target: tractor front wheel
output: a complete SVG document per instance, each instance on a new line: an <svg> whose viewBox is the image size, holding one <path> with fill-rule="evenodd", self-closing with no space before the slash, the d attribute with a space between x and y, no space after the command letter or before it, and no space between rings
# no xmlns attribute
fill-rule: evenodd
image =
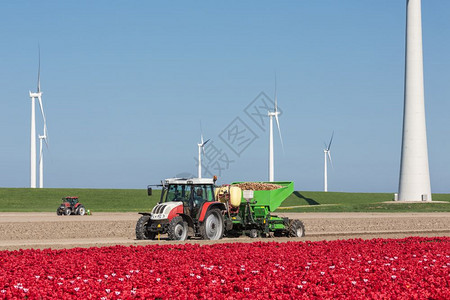
<svg viewBox="0 0 450 300"><path fill-rule="evenodd" d="M156 234L155 232L149 232L147 228L151 221L150 220L150 216L146 215L143 215L137 222L135 231L136 233L136 239L141 240L152 240L155 238Z"/></svg>
<svg viewBox="0 0 450 300"><path fill-rule="evenodd" d="M185 222L181 216L175 216L170 222L168 229L168 235L169 239L174 240L178 240L183 241L187 239L188 235L188 227L187 222Z"/></svg>
<svg viewBox="0 0 450 300"><path fill-rule="evenodd" d="M299 220L295 219L297 220L290 220L289 225L289 236L292 237L301 237L305 236L305 229L303 223Z"/></svg>
<svg viewBox="0 0 450 300"><path fill-rule="evenodd" d="M203 239L212 240L218 240L222 238L224 231L224 225L222 213L219 209L212 209L207 212L204 221L200 227L200 233Z"/></svg>
<svg viewBox="0 0 450 300"><path fill-rule="evenodd" d="M56 211L57 215L60 216L62 215L62 212L60 208L59 207Z"/></svg>
<svg viewBox="0 0 450 300"><path fill-rule="evenodd" d="M85 215L86 211L85 207L82 205L80 205L77 209L77 214L82 216Z"/></svg>
<svg viewBox="0 0 450 300"><path fill-rule="evenodd" d="M72 211L71 208L67 208L67 206L64 210L64 215L71 215Z"/></svg>

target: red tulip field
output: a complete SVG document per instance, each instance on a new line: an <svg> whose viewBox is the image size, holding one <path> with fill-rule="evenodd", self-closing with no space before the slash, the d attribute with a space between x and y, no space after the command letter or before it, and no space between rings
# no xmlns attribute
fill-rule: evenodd
<svg viewBox="0 0 450 300"><path fill-rule="evenodd" d="M358 299L450 299L450 237L430 238L413 237L405 239L341 240L335 241L279 243L275 242L229 243L200 246L196 244L133 246L118 246L98 248L78 248L62 250L34 250L0 251L0 299L205 299L302 299L335 298Z"/></svg>

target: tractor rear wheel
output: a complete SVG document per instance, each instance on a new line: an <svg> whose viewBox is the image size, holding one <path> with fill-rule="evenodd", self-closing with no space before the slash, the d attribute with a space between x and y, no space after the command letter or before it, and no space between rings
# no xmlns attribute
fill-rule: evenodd
<svg viewBox="0 0 450 300"><path fill-rule="evenodd" d="M289 236L292 237L301 237L305 236L305 229L303 224L300 220L294 219L296 220L290 220L289 225Z"/></svg>
<svg viewBox="0 0 450 300"><path fill-rule="evenodd" d="M64 210L64 215L71 215L72 211L71 208L66 207Z"/></svg>
<svg viewBox="0 0 450 300"><path fill-rule="evenodd" d="M82 205L81 205L77 208L76 212L78 212L75 214L80 215L81 215L81 216L85 214L86 212L86 210L84 206Z"/></svg>
<svg viewBox="0 0 450 300"><path fill-rule="evenodd" d="M136 233L136 239L141 240L152 240L155 238L156 234L155 232L150 232L148 231L148 227L150 224L150 216L146 215L143 215L137 222L135 231Z"/></svg>
<svg viewBox="0 0 450 300"><path fill-rule="evenodd" d="M170 222L168 229L168 235L169 239L174 240L178 240L183 241L187 239L188 235L188 227L187 222L185 222L181 216L175 216Z"/></svg>
<svg viewBox="0 0 450 300"><path fill-rule="evenodd" d="M224 225L222 213L219 209L212 209L207 212L204 221L200 227L200 233L203 239L212 240L218 240L222 238L224 231Z"/></svg>

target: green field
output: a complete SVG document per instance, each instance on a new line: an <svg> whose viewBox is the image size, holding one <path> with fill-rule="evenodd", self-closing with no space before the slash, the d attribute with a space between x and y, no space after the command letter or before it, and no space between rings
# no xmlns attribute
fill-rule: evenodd
<svg viewBox="0 0 450 300"><path fill-rule="evenodd" d="M444 203L403 203L393 201L394 193L360 193L326 192L305 192L295 191L291 196L286 199L278 211L293 212L450 212L450 194L432 194L433 201Z"/></svg>
<svg viewBox="0 0 450 300"><path fill-rule="evenodd" d="M159 201L160 191L155 189L151 197L147 196L147 191L143 189L43 189L18 188L0 188L0 212L55 212L61 202L61 198L65 196L78 196L80 201L85 207L93 212L131 212L148 211ZM433 201L438 201L444 203L401 203L392 201L393 193L368 193L306 192L296 191L286 199L278 211L283 212L450 212L450 194L433 194Z"/></svg>
<svg viewBox="0 0 450 300"><path fill-rule="evenodd" d="M81 203L92 212L129 212L148 211L159 201L160 195L160 190L154 190L153 195L148 197L146 189L56 189L4 188L0 188L0 212L55 212L61 203L61 198L67 196L78 196Z"/></svg>

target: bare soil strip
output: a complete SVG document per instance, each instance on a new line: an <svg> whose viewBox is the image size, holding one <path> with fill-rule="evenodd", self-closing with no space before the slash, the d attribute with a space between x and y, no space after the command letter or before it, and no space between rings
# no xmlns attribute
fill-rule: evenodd
<svg viewBox="0 0 450 300"><path fill-rule="evenodd" d="M224 238L218 241L205 241L194 238L183 242L168 241L165 236L161 236L161 240L149 241L141 241L135 240L135 224L139 217L138 213L99 213L89 216L57 216L51 213L0 213L0 250L12 250L32 248L42 249L47 248L57 249L79 247L97 247L115 245L133 245L195 243L203 244L265 241L263 242L312 241L360 238L364 239L381 238L401 238L411 236L450 236L450 213L308 213L281 213L277 215L302 220L306 229L306 236L302 238L276 238L252 239L244 236L237 238Z"/></svg>

